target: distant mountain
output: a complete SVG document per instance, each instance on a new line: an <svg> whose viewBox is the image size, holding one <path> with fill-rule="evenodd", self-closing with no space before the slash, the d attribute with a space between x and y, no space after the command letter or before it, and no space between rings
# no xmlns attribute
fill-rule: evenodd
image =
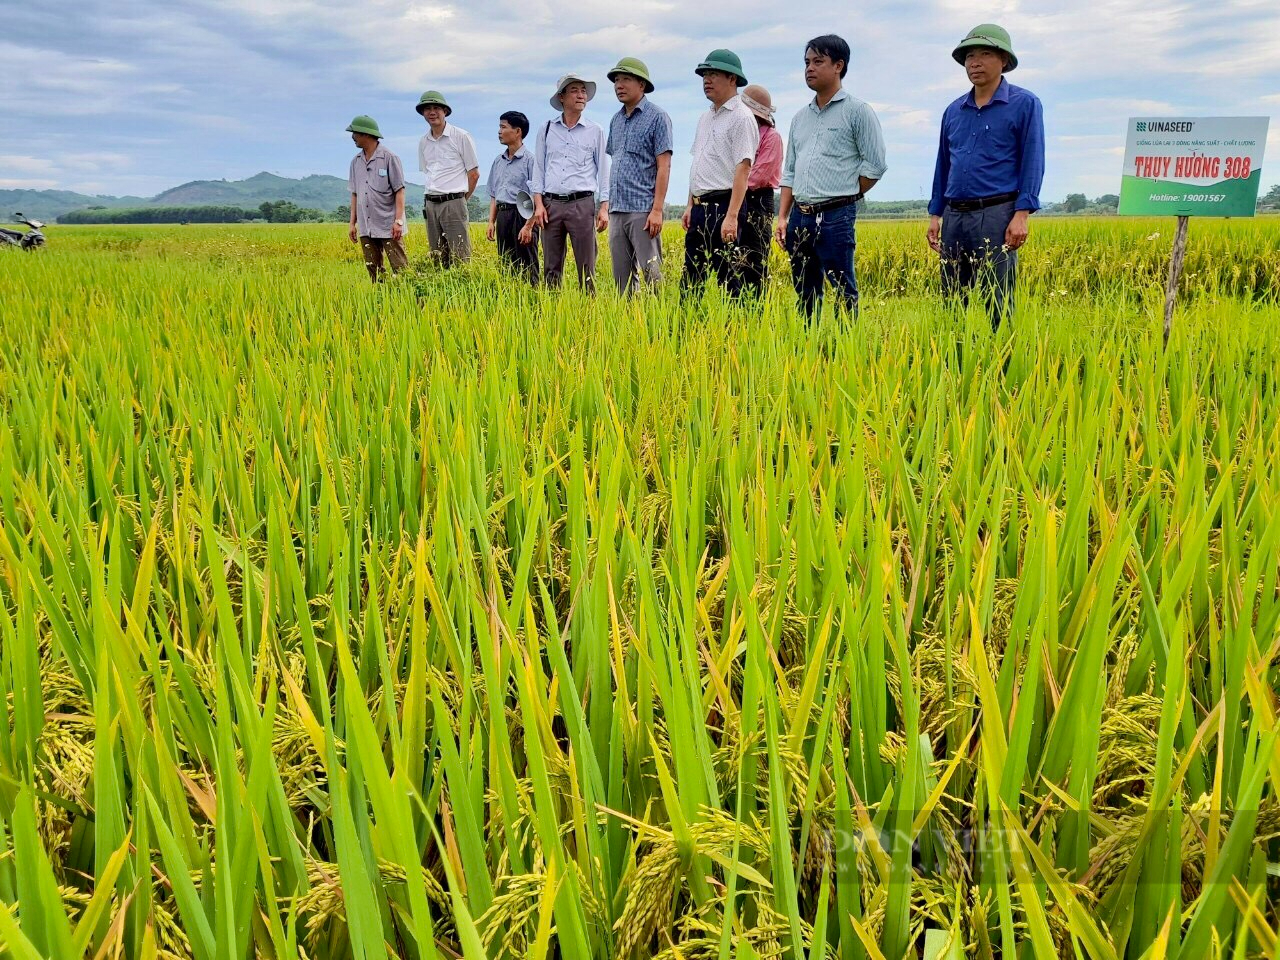
<svg viewBox="0 0 1280 960"><path fill-rule="evenodd" d="M267 201L291 201L301 207L313 208L328 212L349 202L347 180L327 175L311 175L298 180L262 172L243 180L201 180L188 182L149 198L133 197L93 196L62 190L0 190L0 222L5 220L16 210L36 219L51 221L68 212L91 207L199 206L204 205L236 206L252 209ZM409 210L421 209L423 188L411 183L406 185L406 205Z"/></svg>
<svg viewBox="0 0 1280 960"><path fill-rule="evenodd" d="M168 206L229 205L251 208L267 201L291 201L298 205L327 211L349 202L347 180L327 175L312 175L299 179L291 179L264 172L240 181L214 180L192 181L162 192L148 201L149 205ZM422 187L412 184L406 184L406 203L421 206Z"/></svg>
<svg viewBox="0 0 1280 960"><path fill-rule="evenodd" d="M8 222L14 212L21 212L31 218L43 221L52 221L63 214L72 210L95 206L108 207L130 207L143 206L149 203L147 199L136 197L93 196L69 191L50 190L0 189L0 222Z"/></svg>

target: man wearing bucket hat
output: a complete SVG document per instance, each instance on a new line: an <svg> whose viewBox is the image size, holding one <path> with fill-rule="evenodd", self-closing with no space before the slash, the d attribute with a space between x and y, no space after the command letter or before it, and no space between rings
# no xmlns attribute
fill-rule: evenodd
<svg viewBox="0 0 1280 960"><path fill-rule="evenodd" d="M446 269L455 261L468 261L472 255L468 224L467 202L478 184L479 168L474 140L468 132L446 121L453 111L439 91L429 90L422 95L415 110L428 122L429 130L419 141L419 168L426 176L426 190L424 196L424 213L431 255Z"/></svg>
<svg viewBox="0 0 1280 960"><path fill-rule="evenodd" d="M783 141L776 129L771 95L765 87L749 83L739 95L743 103L755 115L760 141L750 172L747 191L744 199L741 242L745 252L744 273L744 287L760 294L767 279L769 251L775 207L775 191L779 187L783 157Z"/></svg>
<svg viewBox="0 0 1280 960"><path fill-rule="evenodd" d="M559 288L563 277L567 241L572 244L580 287L594 292L597 251L596 232L608 228L608 179L609 165L605 132L599 125L582 117L587 104L595 96L596 84L572 73L561 76L549 101L560 114L540 128L534 152L532 184L534 215L521 234L530 237L534 227L542 227L544 281L549 287ZM595 198L598 193L601 199L598 213Z"/></svg>
<svg viewBox="0 0 1280 960"><path fill-rule="evenodd" d="M530 128L528 118L519 111L509 111L502 114L499 120L498 139L505 149L494 159L487 184L490 201L488 240L496 240L499 255L508 265L522 273L536 286L539 277L537 230L533 231L528 242L521 242L520 235L532 212L521 210L522 201L530 203L530 184L532 173L532 156L523 144Z"/></svg>
<svg viewBox="0 0 1280 960"><path fill-rule="evenodd" d="M1010 84L1004 75L1019 65L1007 30L993 23L974 27L951 54L965 69L972 88L944 110L929 213L928 243L940 256L944 292L967 301L968 291L976 284L983 290L994 329L1012 309L1018 250L1028 237L1028 216L1040 207L1039 195L1044 173L1043 109L1038 98L1026 89Z"/></svg>
<svg viewBox="0 0 1280 960"><path fill-rule="evenodd" d="M858 314L858 293L854 264L857 204L886 172L884 141L877 115L867 103L848 94L843 85L850 59L850 45L837 35L823 35L808 42L804 57L806 85L815 93L814 99L793 117L788 138L776 237L790 256L793 284L803 311L811 320L822 306L824 283L829 281L843 308L853 316Z"/></svg>
<svg viewBox="0 0 1280 960"><path fill-rule="evenodd" d="M750 172L760 141L756 119L737 94L738 89L748 83L739 57L728 49L716 49L694 69L703 80L703 92L712 107L700 116L693 144L688 203L681 222L686 231L684 269L681 282L682 294L687 295L703 285L712 271L732 298L741 295L745 280L742 252L734 248L739 238L739 216L745 198Z"/></svg>
<svg viewBox="0 0 1280 960"><path fill-rule="evenodd" d="M407 265L404 241L405 219L405 187L401 160L381 143L381 134L377 123L366 114L354 118L347 128L359 150L349 166L350 216L349 234L351 241L360 243L370 278L375 283L382 279L384 255L394 273Z"/></svg>
<svg viewBox="0 0 1280 960"><path fill-rule="evenodd" d="M672 152L672 125L669 115L646 96L654 90L647 66L637 58L625 57L607 75L622 106L611 120L606 149L612 160L608 198L610 250L615 284L620 293L629 294L636 288L638 274L653 289L661 280L661 234Z"/></svg>

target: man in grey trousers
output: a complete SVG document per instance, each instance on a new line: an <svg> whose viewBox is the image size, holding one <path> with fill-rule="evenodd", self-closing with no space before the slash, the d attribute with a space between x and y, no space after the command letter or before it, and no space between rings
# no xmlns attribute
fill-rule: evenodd
<svg viewBox="0 0 1280 960"><path fill-rule="evenodd" d="M430 127L419 143L419 168L427 176L423 212L432 256L446 269L455 261L466 262L472 255L468 224L467 201L476 188L479 178L479 167L474 140L468 132L445 121L453 111L439 92L430 89L422 95L416 109Z"/></svg>
<svg viewBox="0 0 1280 960"><path fill-rule="evenodd" d="M582 116L587 104L596 92L596 84L572 73L561 77L549 102L561 112L539 130L535 147L531 183L535 214L521 232L521 242L531 242L533 228L542 228L545 284L558 289L563 277L567 242L572 245L580 287L594 293L597 250L596 232L603 232L608 226L608 184L609 162L604 129ZM598 211L596 205L597 194L601 198Z"/></svg>
<svg viewBox="0 0 1280 960"><path fill-rule="evenodd" d="M620 293L629 294L636 290L639 275L652 290L661 280L661 230L673 149L671 120L667 113L646 97L654 90L647 66L636 58L626 57L607 75L622 106L611 120L606 151L613 160L608 193L610 248L614 281Z"/></svg>

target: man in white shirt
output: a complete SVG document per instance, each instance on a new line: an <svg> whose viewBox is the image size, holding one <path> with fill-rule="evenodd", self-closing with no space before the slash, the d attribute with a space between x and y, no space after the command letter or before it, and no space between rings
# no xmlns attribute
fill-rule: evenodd
<svg viewBox="0 0 1280 960"><path fill-rule="evenodd" d="M446 269L455 261L468 261L472 253L468 225L467 201L475 190L479 179L479 167L474 140L467 131L446 122L452 110L439 91L429 90L422 95L416 109L429 125L429 131L419 141L419 169L427 176L423 212L431 255Z"/></svg>
<svg viewBox="0 0 1280 960"><path fill-rule="evenodd" d="M539 129L534 152L531 182L535 215L525 226L522 236L541 226L546 286L559 288L563 277L567 238L572 245L580 286L593 293L597 248L596 232L603 232L608 226L608 184L609 164L606 133L601 126L582 117L587 104L595 95L596 84L572 73L561 77L549 102L562 113ZM602 200L597 211L596 196Z"/></svg>
<svg viewBox="0 0 1280 960"><path fill-rule="evenodd" d="M703 91L712 108L700 116L693 144L689 200L681 222L686 230L684 271L681 282L682 296L698 291L713 271L730 296L737 299L744 286L745 252L737 246L739 231L738 219L746 194L750 170L759 146L759 130L754 114L741 102L737 90L748 83L738 56L728 49L713 50L694 72L703 78Z"/></svg>

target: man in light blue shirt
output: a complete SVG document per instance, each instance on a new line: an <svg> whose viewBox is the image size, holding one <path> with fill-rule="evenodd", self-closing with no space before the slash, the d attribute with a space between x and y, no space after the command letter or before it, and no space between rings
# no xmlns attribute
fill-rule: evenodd
<svg viewBox="0 0 1280 960"><path fill-rule="evenodd" d="M596 231L604 231L608 224L608 172L607 137L602 127L582 117L587 103L594 96L597 85L572 73L561 77L550 103L562 113L540 129L534 151L532 185L535 212L525 231L541 226L545 283L552 288L560 287L563 276L567 239L572 246L580 287L595 292L594 273L597 255ZM595 197L598 193L602 200L597 214Z"/></svg>
<svg viewBox="0 0 1280 960"><path fill-rule="evenodd" d="M790 256L794 286L806 316L812 319L822 304L824 279L835 288L842 306L856 317L859 305L854 266L856 205L885 173L885 146L878 118L868 104L849 95L842 87L851 54L848 44L839 36L825 35L810 41L805 50L805 80L816 97L793 118L787 142L776 238Z"/></svg>
<svg viewBox="0 0 1280 960"><path fill-rule="evenodd" d="M536 286L539 278L537 230L533 230L528 242L521 242L519 238L527 221L520 211L521 195L528 201L532 172L532 155L523 142L530 129L528 118L520 111L507 111L500 116L498 137L505 149L494 159L487 184L490 204L487 238L496 241L499 255L505 263L523 274Z"/></svg>

